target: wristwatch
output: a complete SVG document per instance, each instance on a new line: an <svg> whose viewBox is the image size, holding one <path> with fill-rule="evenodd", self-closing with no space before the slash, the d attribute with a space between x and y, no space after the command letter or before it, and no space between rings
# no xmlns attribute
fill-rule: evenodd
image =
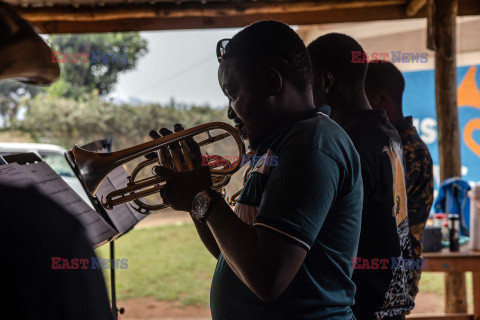
<svg viewBox="0 0 480 320"><path fill-rule="evenodd" d="M204 223L206 219L213 209L215 204L219 198L222 198L221 194L211 188L210 188L198 193L194 198L192 204L192 214L197 220Z"/></svg>

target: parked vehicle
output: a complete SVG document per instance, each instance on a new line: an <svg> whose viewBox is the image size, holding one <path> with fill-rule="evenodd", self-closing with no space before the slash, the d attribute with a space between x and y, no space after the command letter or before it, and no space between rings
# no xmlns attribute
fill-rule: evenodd
<svg viewBox="0 0 480 320"><path fill-rule="evenodd" d="M66 150L59 146L51 144L27 143L18 143L0 142L0 156L32 152L39 156L46 163L74 190L84 199L86 203L90 204L88 197L83 188L80 182L76 176L65 158L64 154Z"/></svg>

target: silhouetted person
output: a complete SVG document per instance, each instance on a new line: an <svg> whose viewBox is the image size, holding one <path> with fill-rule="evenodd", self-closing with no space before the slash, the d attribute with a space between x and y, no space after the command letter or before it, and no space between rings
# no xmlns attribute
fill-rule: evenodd
<svg viewBox="0 0 480 320"><path fill-rule="evenodd" d="M83 227L78 219L32 187L18 187L0 183L0 225L2 229L0 233L0 284L4 295L0 301L0 309L5 318L36 320L83 320L87 319L110 320L114 318L111 312L102 271L98 269L52 269L52 258L57 257L67 259L69 267L73 259L91 259L95 254ZM50 62L51 50L34 29L5 3L0 3L0 79L15 79L33 84L50 84L59 77L59 66Z"/></svg>
<svg viewBox="0 0 480 320"><path fill-rule="evenodd" d="M422 249L421 240L433 201L433 163L428 148L418 134L412 122L412 116L404 117L402 107L402 99L405 83L402 73L391 62L375 60L368 64L365 85L366 94L372 108L384 110L399 134L401 139L406 165L407 196L409 225L414 259L421 259ZM413 277L409 283L410 293L414 299L418 291L418 283L420 279L421 268L413 270Z"/></svg>
<svg viewBox="0 0 480 320"><path fill-rule="evenodd" d="M230 102L228 114L240 127L241 134L248 139L251 147L263 160L252 169L234 211L218 193L211 189L212 183L209 168L201 166L201 155L197 145L190 143L195 159L195 169L191 172L176 173L163 167L156 172L168 179L161 196L177 210L190 211L195 220L198 232L205 245L218 260L211 288L211 307L213 320L278 319L336 319L349 320L354 318L350 306L353 302L355 286L351 279L351 256L355 254L360 231L362 187L359 157L346 133L326 115L330 109L325 105L314 106L311 87L311 65L307 50L298 35L287 25L274 21L262 21L249 26L230 39L218 43L217 54L220 64L218 73L220 86Z"/></svg>
<svg viewBox="0 0 480 320"><path fill-rule="evenodd" d="M75 269L53 269L57 267L68 266L62 262L54 266L51 259L57 256L67 260L69 268L73 259L88 259L91 263L91 258L96 256L83 226L75 217L32 187L16 187L0 184L0 199L2 215L1 220L2 232L0 232L0 282L5 294L0 303L4 312L15 315L15 319L76 320L92 319L105 320L113 319L103 276L101 269L81 269L80 265Z"/></svg>
<svg viewBox="0 0 480 320"><path fill-rule="evenodd" d="M384 111L380 110L372 110L364 91L364 83L367 64L352 58L354 54L364 53L363 49L353 38L342 34L332 33L320 37L311 43L308 48L313 66L314 76L313 92L316 104L325 102L332 107L332 119L338 122L351 138L361 158L364 193L361 233L357 256L351 258L354 265L353 279L357 288L355 303L352 309L357 319L401 319L404 313L412 309L414 305L413 300L408 291L407 283L412 273L397 263L400 259L411 259L411 247L409 235L405 183L401 142L397 132L390 123Z"/></svg>

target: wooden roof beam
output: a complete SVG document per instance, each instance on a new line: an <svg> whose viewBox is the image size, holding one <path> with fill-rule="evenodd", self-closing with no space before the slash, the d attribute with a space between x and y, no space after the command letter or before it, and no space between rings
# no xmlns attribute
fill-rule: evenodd
<svg viewBox="0 0 480 320"><path fill-rule="evenodd" d="M401 19L426 17L426 7L421 8L414 16L409 17L406 13L407 1L393 0L395 1L363 1L353 5L344 1L338 2L335 6L333 1L320 3L311 1L293 2L248 2L222 3L192 4L145 6L126 5L114 10L110 7L98 8L62 8L18 8L20 14L25 18L33 23L44 33L68 33L113 32L155 30L191 29L214 28L224 28L243 27L256 21L268 19L274 19L293 25L300 25ZM462 0L459 4L458 15L476 15L480 14L479 0Z"/></svg>
<svg viewBox="0 0 480 320"><path fill-rule="evenodd" d="M408 4L406 10L406 15L409 17L415 16L418 12L421 9L427 4L427 0L411 0Z"/></svg>
<svg viewBox="0 0 480 320"><path fill-rule="evenodd" d="M312 12L319 12L335 10L349 10L363 8L376 8L406 5L406 0L390 0L356 1L349 2L336 0L320 2L316 1L277 1L265 2L261 1L251 2L209 2L205 4L197 3L187 3L178 5L173 3L158 3L151 5L139 5L135 4L95 7L82 6L76 8L72 6L36 7L21 7L17 9L23 18L33 22L64 21L101 21L127 19L160 18L205 17L246 16L264 14L282 14Z"/></svg>

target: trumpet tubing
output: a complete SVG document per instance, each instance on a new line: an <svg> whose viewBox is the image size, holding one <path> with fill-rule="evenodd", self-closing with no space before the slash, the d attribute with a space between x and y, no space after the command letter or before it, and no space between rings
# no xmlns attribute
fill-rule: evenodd
<svg viewBox="0 0 480 320"><path fill-rule="evenodd" d="M243 141L237 129L225 123L219 122L212 122L184 130L125 149L109 153L98 153L85 150L75 145L72 151L75 163L80 173L86 188L94 197L102 181L116 168L128 162L154 152L158 155L158 159L143 161L133 170L126 187L111 192L101 199L102 204L105 208L110 209L117 205L133 201L138 206L133 208L141 213L147 213L165 208L166 204L159 204L153 205L145 203L141 199L160 192L166 181L161 177L154 175L138 181L136 179L140 171L148 166L156 163L178 171L183 171L183 166L188 170L193 170L194 166L191 152L185 140L203 133L208 135L207 139L197 142L200 147L219 141L231 136L236 143L239 156L235 162L225 166L210 168L214 188L221 188L229 182L230 176L240 168L242 159L245 149ZM227 132L212 136L209 132L213 130L223 130ZM172 160L173 168L168 163L168 150ZM183 165L181 155L185 161Z"/></svg>

